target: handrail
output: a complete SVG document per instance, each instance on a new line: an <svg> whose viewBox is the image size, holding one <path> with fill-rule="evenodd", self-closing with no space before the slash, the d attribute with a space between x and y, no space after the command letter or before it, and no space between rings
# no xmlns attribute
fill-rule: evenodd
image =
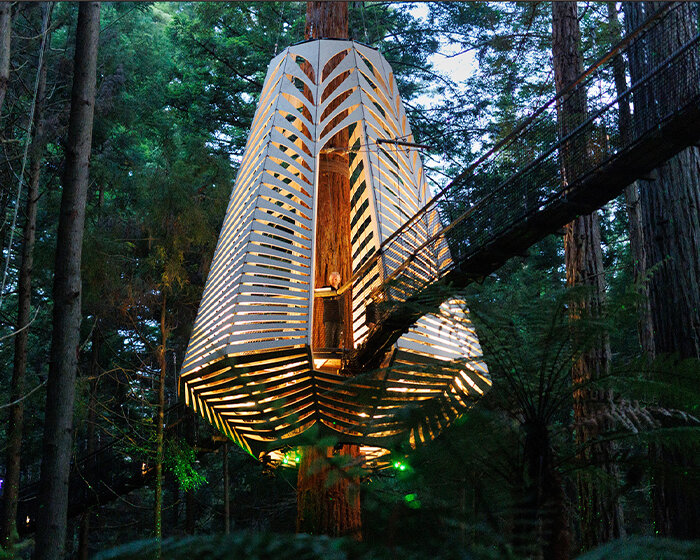
<svg viewBox="0 0 700 560"><path fill-rule="evenodd" d="M415 214L388 237L381 245L378 250L367 259L341 288L345 290L349 289L371 269L383 255L384 248L389 246L419 220L427 215L433 208L447 193L460 184L468 177L483 163L515 139L522 137L522 133L540 116L549 108L555 105L557 101L566 96L583 84L585 80L612 58L618 55L634 40L651 29L652 25L656 23L672 9L677 9L678 4L673 2L665 2L662 7L645 20L639 27L619 41L609 52L602 56L585 71L573 82L537 109L504 138L495 144L436 194ZM553 146L546 155L550 154L573 135L581 127L577 129ZM475 205L481 206L487 200L481 199ZM630 90L634 88L636 84L632 84ZM625 97L621 94L619 98Z"/></svg>

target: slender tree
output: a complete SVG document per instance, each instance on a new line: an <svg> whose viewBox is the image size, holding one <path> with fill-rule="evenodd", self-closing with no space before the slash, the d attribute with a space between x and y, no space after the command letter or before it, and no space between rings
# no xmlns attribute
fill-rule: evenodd
<svg viewBox="0 0 700 560"><path fill-rule="evenodd" d="M102 344L102 336L100 320L96 319L91 341L91 354L88 375L89 394L87 407L86 430L85 438L86 442L85 450L87 457L93 457L97 449L96 425L97 421L97 410L98 402L97 395L100 365L100 356ZM92 512L93 508L88 507L82 514L79 528L77 560L88 560ZM94 483L96 473L92 468L87 472L82 474L87 478L88 485ZM88 486L87 491L92 491Z"/></svg>
<svg viewBox="0 0 700 560"><path fill-rule="evenodd" d="M224 518L224 533L229 535L230 531L230 486L229 463L228 456L229 458L229 447L228 441L223 444L223 464L222 468L223 472L223 482Z"/></svg>
<svg viewBox="0 0 700 560"><path fill-rule="evenodd" d="M597 345L576 361L572 367L572 378L574 385L574 416L577 444L587 447L581 458L601 467L614 482L618 476L612 461L613 448L607 443L592 443L607 427L598 425L596 420L607 405L609 396L606 392L591 388L591 384L607 373L610 359L610 350L607 336L602 336ZM572 286L590 286L590 294L573 313L585 313L594 317L599 314L605 294L604 275L598 213L580 216L566 226L564 239L567 285ZM601 484L581 474L578 482L581 523L581 543L584 548L589 548L623 535L622 512L610 483ZM552 48L556 93L561 93L574 84L583 69L582 58L579 50L580 34L576 2L552 2ZM562 138L577 127L585 118L587 110L586 91L581 87L576 87L563 96L558 107L558 119ZM587 148L585 138L575 138L562 148L562 174L565 185L575 179L587 161Z"/></svg>
<svg viewBox="0 0 700 560"><path fill-rule="evenodd" d="M18 296L17 324L14 339L14 357L10 397L10 402L15 403L10 407L6 455L6 468L3 501L3 518L0 527L0 536L3 547L11 547L16 534L16 523L20 476L21 451L24 420L24 408L25 378L27 366L27 346L31 315L32 275L35 239L38 196L45 141L43 122L43 111L46 93L46 60L40 55L41 66L38 73L38 81L31 146L31 159L25 213L21 259L17 288ZM49 22L49 5L44 3L43 7L46 17L43 33L47 33ZM42 44L42 49L49 43L47 38Z"/></svg>
<svg viewBox="0 0 700 560"><path fill-rule="evenodd" d="M156 486L154 496L154 531L156 539L162 539L163 470L164 454L165 391L165 384L167 367L166 354L166 347L169 334L169 329L167 325L167 297L164 289L161 300L160 329L161 340L157 350L159 370L158 387L158 398L156 410L156 459L155 466Z"/></svg>
<svg viewBox="0 0 700 560"><path fill-rule="evenodd" d="M68 488L73 429L73 417L81 316L81 256L93 126L100 13L100 3L86 2L79 5L74 63L74 72L62 196L57 236L53 294L54 301L52 338L49 365L39 500L41 505L37 522L37 534L34 560L57 560L63 557L68 505Z"/></svg>
<svg viewBox="0 0 700 560"><path fill-rule="evenodd" d="M647 271L642 224L640 202L639 181L635 182L625 188L624 194L627 214L629 222L630 250L632 256L633 278L636 283L642 283L640 287L642 292L643 300L640 304L638 326L639 339L643 351L649 356L653 356L653 338L647 287L643 282ZM627 146L630 141L633 131L632 117L629 96L622 97L627 88L625 59L619 54L614 57L612 62L613 76L616 92L619 98L619 126L622 144ZM607 10L609 30L609 42L611 46L617 44L621 38L621 25L619 21L615 2L607 2Z"/></svg>
<svg viewBox="0 0 700 560"><path fill-rule="evenodd" d="M2 2L0 5L0 113L1 115L3 105L9 82L10 61L11 47L11 36L12 6L11 2Z"/></svg>

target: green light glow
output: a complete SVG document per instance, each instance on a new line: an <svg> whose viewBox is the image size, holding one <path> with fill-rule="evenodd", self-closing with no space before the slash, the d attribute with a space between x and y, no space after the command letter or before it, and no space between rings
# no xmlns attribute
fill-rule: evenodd
<svg viewBox="0 0 700 560"><path fill-rule="evenodd" d="M292 449L283 454L281 461L281 464L285 466L292 466L299 465L301 461L301 452L297 449Z"/></svg>

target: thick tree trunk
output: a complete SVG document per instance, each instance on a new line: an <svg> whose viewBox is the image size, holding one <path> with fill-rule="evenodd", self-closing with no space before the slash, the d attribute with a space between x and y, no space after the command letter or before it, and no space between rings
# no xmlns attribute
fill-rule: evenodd
<svg viewBox="0 0 700 560"><path fill-rule="evenodd" d="M344 535L361 540L361 519L359 479L332 465L333 448L305 447L302 452L297 485L298 512L297 519L297 531L315 534ZM330 272L338 271L344 284L352 276L352 255L350 231L350 188L349 179L348 130L343 130L334 136L322 149L319 158L316 222L316 235L315 286L320 287L328 284ZM348 39L348 25L347 4L343 2L307 2L306 39L335 38ZM346 348L353 348L351 295L347 291L342 301L344 320L341 345ZM317 304L314 316L314 347L325 346L323 334L322 306ZM346 445L337 451L341 461L350 461L359 455L359 447ZM326 92L327 97L346 78L345 73L334 80ZM340 61L340 56L321 71L327 76ZM343 100L338 98L329 108L337 107Z"/></svg>
<svg viewBox="0 0 700 560"><path fill-rule="evenodd" d="M80 268L94 111L100 4L96 2L80 3L77 28L73 84L66 155L66 163L58 228L53 293L54 304L52 337L49 368L39 500L42 505L37 522L35 560L57 560L63 557L66 529L69 476L73 428L73 414L81 316L81 283Z"/></svg>
<svg viewBox="0 0 700 560"><path fill-rule="evenodd" d="M305 39L320 39L324 38L343 39L348 39L349 35L348 30L348 9L347 2L341 1L307 1L305 35Z"/></svg>
<svg viewBox="0 0 700 560"><path fill-rule="evenodd" d="M349 134L346 128L337 134L322 149L319 157L318 184L316 219L316 241L315 284L317 288L328 285L330 273L336 271L340 273L343 285L352 275L352 259L350 214L349 156L348 152ZM306 39L335 38L348 38L348 21L347 4L343 2L307 2ZM352 348L353 343L351 314L352 310L350 293L346 292L342 300L343 314L345 321L341 343L344 348ZM314 347L325 347L323 327L323 306L318 299L314 312ZM324 99L333 94L335 89L348 75L344 73L331 82L325 93ZM332 59L323 71L323 77L328 76L342 59L342 55L337 59ZM340 97L330 104L327 111L339 106L345 97ZM340 122L344 115L340 115L333 124Z"/></svg>
<svg viewBox="0 0 700 560"><path fill-rule="evenodd" d="M1 113L9 83L10 58L11 50L11 2L2 2L0 5L0 115Z"/></svg>
<svg viewBox="0 0 700 560"><path fill-rule="evenodd" d="M612 459L613 449L610 443L589 444L610 426L600 425L600 420L610 398L608 392L590 388L591 384L607 373L610 357L609 341L606 336L601 336L592 349L584 354L572 367L572 378L574 385L574 418L577 444L587 447L581 458L603 469L613 481L617 479L617 472ZM572 313L594 317L600 315L605 289L598 213L580 216L566 226L564 239L567 285L572 286L590 286L591 292ZM578 482L581 517L582 548L587 549L622 535L622 512L614 489L581 475ZM552 2L553 58L556 91L562 92L573 83L582 71L582 60L579 50L580 35L576 2ZM558 120L562 136L566 135L585 119L587 108L586 93L583 88L576 88L562 99L559 106ZM563 150L562 167L564 181L569 182L584 168L587 160L586 139L571 141Z"/></svg>
<svg viewBox="0 0 700 560"><path fill-rule="evenodd" d="M158 399L156 415L156 447L154 509L154 534L156 539L162 539L162 512L164 441L165 386L167 365L166 358L166 346L169 334L166 322L166 309L167 299L164 291L162 295L160 321L161 343L158 349L159 376L158 385Z"/></svg>
<svg viewBox="0 0 700 560"><path fill-rule="evenodd" d="M334 449L330 447L305 447L299 469L297 489L298 499L297 531L318 535L343 536L361 540L361 512L359 480L348 474L345 465L337 466L333 464ZM351 460L359 455L359 446L346 445L337 451L336 459L343 462Z"/></svg>
<svg viewBox="0 0 700 560"><path fill-rule="evenodd" d="M10 391L10 402L16 403L10 408L7 432L6 466L3 501L3 516L0 528L0 541L3 547L11 547L16 535L16 523L20 478L20 470L23 423L25 380L27 361L27 346L29 329L31 318L31 282L33 266L33 252L35 241L37 208L39 185L45 142L42 118L46 89L46 65L45 60L39 70L38 84L32 135L30 173L26 205L26 216L23 232L22 254L17 287L18 295L18 307L17 322L14 340L14 355L13 370Z"/></svg>
<svg viewBox="0 0 700 560"><path fill-rule="evenodd" d="M691 147L680 153L658 169L656 180L640 191L643 222L649 267L658 267L651 280L650 291L655 353L676 353L683 358L700 358L700 152L697 147ZM654 63L678 49L697 32L698 12L691 2L672 12L670 24L674 30L673 36L650 44L649 62ZM672 93L665 90L651 93L656 102L655 109L663 115L676 105ZM696 76L700 55L691 62L696 68L687 70L686 79ZM659 8L660 3L646 2L647 16ZM684 89L700 88L700 83L678 85ZM651 107L644 107L645 114L652 114Z"/></svg>
<svg viewBox="0 0 700 560"><path fill-rule="evenodd" d="M656 180L640 182L640 201L647 265L653 271L649 283L649 291L654 355L675 355L681 358L700 358L700 152L697 147L691 147L678 154L656 170ZM698 468L692 451L685 454L663 446L652 446L650 454L654 470L653 501L655 531L661 535L691 540L700 537L700 492L692 481L686 482L686 476ZM630 55L630 74L634 82L692 37L698 25L698 12L694 2L680 5L670 16L671 20L666 25L675 30L673 35L668 34L661 40L651 37ZM642 88L634 93L634 125L644 130L673 106L672 92ZM657 2L624 2L623 6L628 29L633 29L662 6ZM686 77L697 76L696 70L689 69ZM681 84L686 90L699 84ZM700 59L697 55L691 64L700 64Z"/></svg>

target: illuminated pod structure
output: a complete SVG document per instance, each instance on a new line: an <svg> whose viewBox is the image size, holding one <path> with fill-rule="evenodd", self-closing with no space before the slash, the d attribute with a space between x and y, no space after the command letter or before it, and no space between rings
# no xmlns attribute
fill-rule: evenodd
<svg viewBox="0 0 700 560"><path fill-rule="evenodd" d="M291 46L271 61L215 253L181 373L180 389L187 403L255 457L299 443L301 435L313 425L342 442L383 449L408 438L413 445L431 438L460 415L490 384L478 342L463 306L456 299L443 304L439 313L424 316L396 342L380 373L348 377L340 374L313 344L313 306L323 304L314 299L315 232L319 152L340 129L349 128L352 248L355 277L352 285L353 333L356 347L369 334L365 309L371 293L441 226L435 214L403 242L368 266L381 244L427 202L428 192L417 149L386 141L413 139L391 69L381 53L353 41L317 40ZM444 269L452 263L446 248L439 254L419 253L425 268ZM334 90L329 84L339 76L346 76Z"/></svg>

